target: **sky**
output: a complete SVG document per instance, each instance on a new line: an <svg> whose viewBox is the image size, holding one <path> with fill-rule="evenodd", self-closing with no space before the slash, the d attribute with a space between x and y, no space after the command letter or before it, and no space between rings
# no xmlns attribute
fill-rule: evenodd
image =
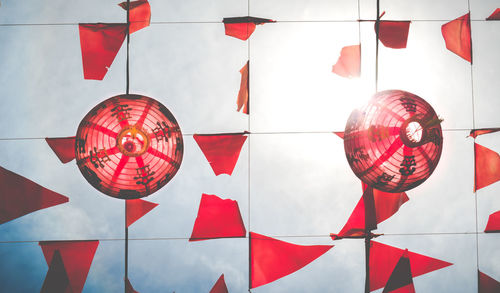
<svg viewBox="0 0 500 293"><path fill-rule="evenodd" d="M144 199L160 205L129 228L129 279L138 292L207 292L223 272L230 292L248 292L248 238L188 242L203 192L237 200L247 230L302 245L324 244L336 246L304 269L277 281L252 290L252 292L364 292L364 244L362 240L332 241L328 235L340 231L361 196L361 186L345 158L343 141L331 132L342 131L353 108L364 105L375 91L375 35L372 22L357 23L357 19L375 19L375 0L350 0L259 0L175 1L151 0L152 25L130 36L130 92L149 96L163 103L175 116L184 135L184 158L179 172L164 188ZM126 50L122 47L103 81L84 80L77 23L122 22L127 18L117 1L3 0L0 7L0 95L2 102L0 109L0 165L70 198L69 203L42 210L0 225L0 283L6 292L39 292L48 269L38 240L100 240L83 292L122 292L124 271L124 201L103 195L84 180L74 161L63 166L42 138L74 136L81 120L97 103L125 92ZM500 23L482 21L500 6L500 1L486 0L380 0L384 20L412 20L407 48L398 51L380 46L378 90L399 89L411 92L427 100L443 120L443 151L438 167L426 182L407 193L410 199L394 216L379 225L377 241L450 262L454 265L413 279L417 292L477 292L477 269L500 281L500 234L482 234L489 215L500 210L500 182L473 193L473 138L466 138L471 128L500 127L499 71ZM191 134L236 132L251 131L232 176L214 174ZM467 13L470 9L472 22L473 66L446 49L441 34L441 25ZM342 47L362 43L362 76L357 79L345 79L330 72ZM222 18L247 15L273 19L278 22L259 26L247 42L225 36ZM250 59L250 116L236 112L236 100L240 83L240 68ZM500 153L500 133L477 137L476 142Z"/></svg>

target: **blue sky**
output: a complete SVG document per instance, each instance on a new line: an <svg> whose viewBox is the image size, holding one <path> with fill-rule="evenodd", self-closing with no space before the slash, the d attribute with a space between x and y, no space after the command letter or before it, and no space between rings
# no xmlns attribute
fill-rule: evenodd
<svg viewBox="0 0 500 293"><path fill-rule="evenodd" d="M130 46L131 92L152 97L163 103L175 116L184 134L184 159L179 172L169 184L146 199L160 205L130 227L130 240L129 279L139 292L207 292L223 272L230 292L246 292L248 287L248 239L225 239L188 243L202 192L238 201L247 230L299 244L335 244L334 248L302 270L251 292L362 292L364 287L364 244L357 240L331 241L327 234L341 229L361 195L360 182L351 171L345 158L342 140L329 132L343 130L352 109L367 102L374 91L375 37L372 22L359 25L357 1L338 0L212 1L191 0L179 1L150 0L153 25L132 35ZM0 9L0 95L2 102L0 109L0 165L70 198L69 203L33 213L0 226L0 284L10 292L38 292L48 269L37 241L45 240L96 239L101 240L83 292L123 292L124 202L101 194L86 182L73 161L63 166L42 139L3 140L7 138L36 138L74 136L81 118L100 101L125 92L125 46L121 50L103 81L84 80L77 22L124 22L125 14L115 1L3 0ZM499 235L474 234L484 230L488 215L500 209L500 182L473 193L473 139L466 137L472 127L500 127L498 74L500 66L500 22L482 22L500 5L500 1L486 0L393 1L381 0L381 10L386 10L385 20L412 20L407 50L396 50L380 47L379 90L399 89L411 92L427 100L444 120L444 146L440 163L429 180L407 194L411 198L396 215L379 225L378 233L386 233L378 241L451 262L455 265L414 279L416 292L475 292L477 285L477 268L500 281ZM215 175L190 134L196 133L240 132L245 130L252 132L244 146L232 176ZM440 29L441 25L468 12L470 3L474 66L445 49ZM362 40L362 75L360 79L348 80L330 73L342 47L355 44ZM258 27L248 42L225 36L221 18L248 15L278 20ZM239 70L250 57L250 118L236 111L236 99L240 82ZM359 12L362 19L375 18L375 0L361 0ZM479 143L500 153L500 133L477 138Z"/></svg>

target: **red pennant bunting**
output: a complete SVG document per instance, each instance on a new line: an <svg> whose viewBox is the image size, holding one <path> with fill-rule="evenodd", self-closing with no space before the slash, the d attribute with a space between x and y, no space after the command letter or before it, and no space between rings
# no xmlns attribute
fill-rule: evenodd
<svg viewBox="0 0 500 293"><path fill-rule="evenodd" d="M26 178L1 167L0 168L0 224L7 222L35 211L47 208L68 202L69 199L65 196L45 188Z"/></svg>
<svg viewBox="0 0 500 293"><path fill-rule="evenodd" d="M267 284L292 273L300 269L316 259L333 247L333 245L315 245L309 246L297 245L275 239L262 235L256 233L250 232L250 254L251 276L251 288L255 288Z"/></svg>
<svg viewBox="0 0 500 293"><path fill-rule="evenodd" d="M479 293L496 293L500 292L500 282L483 273L480 271L478 271L479 276Z"/></svg>
<svg viewBox="0 0 500 293"><path fill-rule="evenodd" d="M127 227L128 227L140 218L159 205L156 203L149 202L141 199L132 199L130 200L126 200L126 223Z"/></svg>
<svg viewBox="0 0 500 293"><path fill-rule="evenodd" d="M406 292L411 293L415 293L411 271L410 265L410 261L408 257L408 250L405 251L399 260L391 274L387 283L384 288L383 293L393 292L391 293L397 292L401 293Z"/></svg>
<svg viewBox="0 0 500 293"><path fill-rule="evenodd" d="M224 274L222 274L217 281L209 293L228 293L228 290L224 280Z"/></svg>
<svg viewBox="0 0 500 293"><path fill-rule="evenodd" d="M475 129L471 130L469 136L475 138L480 135L492 133L500 131L500 128L485 128L483 129Z"/></svg>
<svg viewBox="0 0 500 293"><path fill-rule="evenodd" d="M197 217L195 221L192 233L189 241L198 241L218 238L241 237L245 237L246 231L240 212L237 201L229 199L222 199L214 195L203 194L201 200Z"/></svg>
<svg viewBox="0 0 500 293"><path fill-rule="evenodd" d="M229 18L224 18L223 21L225 29L225 34L242 40L247 40L252 34L255 30L257 24L258 25L271 22L275 22L274 20L268 19L252 17L233 17Z"/></svg>
<svg viewBox="0 0 500 293"><path fill-rule="evenodd" d="M75 158L75 137L53 138L44 138L52 150L63 164L67 163L71 161Z"/></svg>
<svg viewBox="0 0 500 293"><path fill-rule="evenodd" d="M500 20L500 8L498 8L487 18L485 19L487 20Z"/></svg>
<svg viewBox="0 0 500 293"><path fill-rule="evenodd" d="M249 103L249 61L247 61L247 62L240 71L241 75L241 78L240 87L237 99L237 109L238 113L243 107L243 113L248 114L249 114L248 101Z"/></svg>
<svg viewBox="0 0 500 293"><path fill-rule="evenodd" d="M224 134L206 135L194 134L193 137L199 146L212 168L216 176L217 175L224 174L231 175L238 159L242 147L247 138L242 132L237 134Z"/></svg>
<svg viewBox="0 0 500 293"><path fill-rule="evenodd" d="M56 251L59 251L60 255L68 276L69 283L73 293L82 292L91 264L100 241L95 240L93 241L43 241L38 243L40 245L47 263L49 265L54 256Z"/></svg>
<svg viewBox="0 0 500 293"><path fill-rule="evenodd" d="M500 232L500 211L497 211L489 216L488 222L484 232L489 233L491 233Z"/></svg>
<svg viewBox="0 0 500 293"><path fill-rule="evenodd" d="M404 250L384 244L373 241L371 241L369 266L370 268L370 291L376 290L385 286L386 285ZM453 264L444 261L419 254L411 252L408 252L408 257L410 264L412 276L415 277L443 268Z"/></svg>
<svg viewBox="0 0 500 293"><path fill-rule="evenodd" d="M68 276L61 257L59 250L55 250L52 259L50 263L49 268L40 293L59 293L72 292L69 282Z"/></svg>
<svg viewBox="0 0 500 293"><path fill-rule="evenodd" d="M361 72L361 68L360 45L354 45L348 46L342 48L339 59L338 59L336 64L332 67L332 72L340 76L348 78L359 77Z"/></svg>
<svg viewBox="0 0 500 293"><path fill-rule="evenodd" d="M456 19L445 24L441 28L442 34L446 44L446 48L464 59L472 63L471 29L470 31L470 14L468 13Z"/></svg>
<svg viewBox="0 0 500 293"><path fill-rule="evenodd" d="M140 293L134 289L131 284L129 280L130 279L126 279L125 284L125 293Z"/></svg>
<svg viewBox="0 0 500 293"><path fill-rule="evenodd" d="M476 143L475 144L475 182L474 191L476 191L500 180L500 155L490 149Z"/></svg>
<svg viewBox="0 0 500 293"><path fill-rule="evenodd" d="M342 139L344 139L344 132L332 132Z"/></svg>
<svg viewBox="0 0 500 293"><path fill-rule="evenodd" d="M332 239L335 240L343 238L360 238L365 237L366 227L368 223L368 230L373 230L377 228L377 224L382 222L390 217L398 211L401 205L402 205L409 200L408 196L404 192L400 193L389 193L374 189L363 184L363 188L364 192L362 197L353 211L347 222L339 233L340 234L331 234ZM365 210L371 211L365 220ZM365 200L368 204L368 209L365 209Z"/></svg>
<svg viewBox="0 0 500 293"><path fill-rule="evenodd" d="M131 8L129 13L130 33L133 33L141 29L150 25L151 12L150 3L146 0L139 0L130 2L130 6ZM123 2L118 5L127 11L127 2Z"/></svg>
<svg viewBox="0 0 500 293"><path fill-rule="evenodd" d="M379 21L379 39L385 47L396 49L401 49L406 48L410 24L410 21Z"/></svg>
<svg viewBox="0 0 500 293"><path fill-rule="evenodd" d="M106 74L108 69L111 65L121 46L126 36L127 24L110 24L99 23L95 24L79 24L80 42L81 46L84 75L84 79L102 80Z"/></svg>

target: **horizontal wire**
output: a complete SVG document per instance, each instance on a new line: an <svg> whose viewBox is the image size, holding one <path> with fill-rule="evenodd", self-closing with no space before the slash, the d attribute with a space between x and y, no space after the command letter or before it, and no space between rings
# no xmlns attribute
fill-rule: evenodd
<svg viewBox="0 0 500 293"><path fill-rule="evenodd" d="M419 233L386 233L376 234L380 236L376 238L379 238L385 236L433 236L440 235L447 236L460 235L476 235L499 234L499 233L471 232L421 232ZM69 239L55 240L24 240L0 241L0 244L30 243L34 243L48 241L88 241L97 240L105 242L121 241L125 241L125 238L107 238L97 239L93 238L91 239L75 239L67 240ZM129 238L129 241L153 241L188 240L192 238L188 237L140 237L138 238ZM266 235L267 237L276 238L329 238L332 236L324 234L326 235ZM248 239L248 236L241 237L231 237L208 239L204 238L204 240L231 239ZM363 240L365 238L358 238ZM343 238L346 239L351 239L349 238Z"/></svg>

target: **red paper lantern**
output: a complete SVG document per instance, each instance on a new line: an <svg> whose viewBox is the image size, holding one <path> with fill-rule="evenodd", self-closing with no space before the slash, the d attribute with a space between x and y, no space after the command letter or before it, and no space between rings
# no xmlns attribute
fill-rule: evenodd
<svg viewBox="0 0 500 293"><path fill-rule="evenodd" d="M166 107L154 99L139 95L120 95L111 98L97 105L83 118L77 130L75 148L75 155L79 169L88 182L97 189L109 196L124 199L132 199L144 197L151 194L161 188L171 180L179 169L183 155L183 140L181 131L174 117Z"/></svg>
<svg viewBox="0 0 500 293"><path fill-rule="evenodd" d="M377 189L388 192L401 192L414 188L429 178L439 162L442 149L442 132L439 119L433 109L425 100L411 93L399 90L389 90L376 93L368 104L364 108L353 110L347 122L344 137L344 144L346 156L352 170L363 182Z"/></svg>

